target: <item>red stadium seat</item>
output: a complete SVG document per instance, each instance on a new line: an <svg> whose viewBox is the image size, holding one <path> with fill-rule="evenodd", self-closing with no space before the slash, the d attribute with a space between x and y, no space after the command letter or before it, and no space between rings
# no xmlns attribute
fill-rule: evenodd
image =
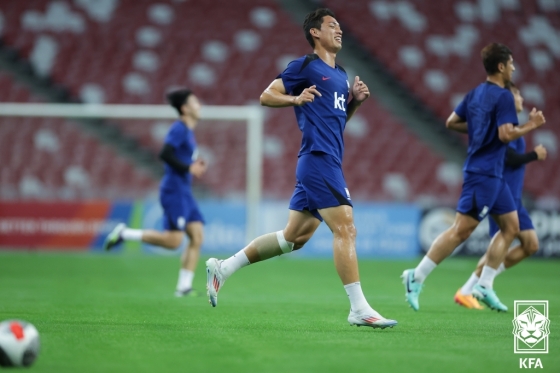
<svg viewBox="0 0 560 373"><path fill-rule="evenodd" d="M13 1L0 3L0 10L4 15L4 42L19 49L25 57L31 57L38 35L48 35L58 47L49 73L55 82L69 88L74 95L79 96L84 85L93 83L101 88L105 103L132 103L161 104L167 88L179 85L190 85L206 105L239 105L257 101L262 91L284 67L278 65L280 59L309 53L309 46L303 37L301 28L272 0L220 2L220 12L213 11L216 3L199 1L165 3L173 16L167 20L150 16L149 11L156 1L121 0L107 21L97 22L82 8L70 4L71 17L77 17L84 21L84 32L44 30L39 31L22 28L19 21L28 10L35 10L44 15L51 0L32 0L24 2ZM443 160L413 135L392 115L372 99L359 111L368 129L363 137L346 134L345 176L353 195L368 199L391 197L383 189L383 179L387 173L405 175L410 187L409 201L424 195L455 194L434 178L435 169ZM453 10L451 5L433 6L423 3L420 11L428 17L426 32L409 32L396 18L381 22L372 17L366 1L337 1L326 2L371 52L391 67L406 84L439 114L446 115L450 108L448 93L435 95L424 87L422 75L423 70L452 68L459 57L444 63L428 55L419 71L413 71L400 63L397 46L413 44L424 50L425 37L431 32L452 33L453 21L447 21L447 14ZM245 128L235 123L203 121L197 129L197 141L208 149L212 162L206 176L196 184L209 189L216 195L242 194L245 189ZM79 164L88 170L98 193L103 193L103 185L110 185L115 191L125 187L146 192L149 187L156 190L157 185L139 171L129 174L132 167L126 160L114 163L115 154L62 120L48 120L51 129L67 131L60 135L61 151L79 160ZM300 137L292 109L267 110L265 134L278 140L282 148L281 155L276 154L265 156L264 195L270 198L289 198L294 184L296 155L300 145ZM156 154L162 147L161 138L152 136L152 130L158 121L119 120L114 123L128 135ZM251 22L251 12L258 7L269 8L277 26L282 24L282 32ZM203 48L209 41L220 41L228 50L221 61L204 56ZM33 101L28 92L16 87L0 93L3 101ZM152 52L156 62L147 61L148 70L134 63L137 52ZM33 119L26 125L30 132L23 139L29 142L34 129L42 128L44 119ZM201 63L210 73L206 79L191 75L191 67ZM122 81L136 73L137 93L127 90ZM250 31L244 44L237 45L242 30ZM49 177L50 184L64 183L63 176ZM57 163L56 175L63 175L63 163ZM77 151L73 145L78 138L84 150ZM138 44L137 39L144 32L143 44ZM251 37L258 41L252 50ZM470 86L469 82L456 88L463 89ZM436 16L446 19L433 22ZM134 180L134 189L130 187L130 180ZM11 173L6 172L6 178L12 178Z"/></svg>
<svg viewBox="0 0 560 373"><path fill-rule="evenodd" d="M543 9L540 2L521 1L517 2L519 9L510 9L505 5L499 9L496 20L483 21L479 15L489 15L478 8L476 18L469 22L462 19L456 9L460 1L408 1L415 11L426 19L424 28L412 30L401 20L395 7L399 7L402 2L326 0L324 4L335 12L340 22L347 27L347 31L353 33L373 55L380 59L391 71L409 87L411 91L444 120L453 109L450 98L456 94L465 94L485 78L479 55L481 49L490 42L495 41L504 43L512 49L514 60L520 72L514 78L517 86L521 87L522 91L525 84L535 84L542 90L544 97L544 105L540 105L550 124L559 118L560 112L558 105L560 94L555 84L550 84L550 73L539 71L531 64L530 56L537 51L544 51L551 56L554 65L559 63L560 54L540 38L532 44L526 44L521 36L522 31L531 24L533 17L543 19L560 34L560 12ZM547 161L527 168L526 189L536 196L560 196L560 176L557 172L560 148L555 152L550 152ZM433 53L428 46L429 37L440 35L450 40L457 33L457 27L463 25L473 25L478 33L478 38L470 49L463 43L453 43L444 48L450 55L439 56ZM430 70L441 70L449 77L449 86L444 92L438 93L431 90L424 83L424 74ZM416 69L405 65L398 55L403 46L414 46L422 51L424 64ZM391 9L389 19L383 19L370 10L374 3L387 4ZM552 135L560 142L560 128L547 124L545 129L552 131ZM526 105L528 109L539 103L531 102L526 96ZM461 4L470 3L474 6L482 7L482 2L461 2ZM533 146L531 136L527 136L529 146Z"/></svg>
<svg viewBox="0 0 560 373"><path fill-rule="evenodd" d="M114 198L131 198L130 180L135 181L134 189L137 196L144 195L157 188L157 181L141 170L137 170L129 161L117 155L110 149L89 135L82 133L78 124L63 119L0 117L0 156L3 161L0 188L0 196L12 199L25 198L108 198L110 185L113 190L110 194ZM38 101L23 87L15 83L8 75L0 73L0 81L4 89L0 91L0 101ZM87 179L87 184L71 186L71 179L65 180L64 175L72 165L84 169L84 175ZM96 172L100 169L112 174L111 177L104 177ZM18 92L20 100L13 97L13 92ZM113 183L114 178L118 178L118 183ZM44 134L42 141L37 138ZM38 189L28 185L36 185ZM122 175L127 175L123 180Z"/></svg>

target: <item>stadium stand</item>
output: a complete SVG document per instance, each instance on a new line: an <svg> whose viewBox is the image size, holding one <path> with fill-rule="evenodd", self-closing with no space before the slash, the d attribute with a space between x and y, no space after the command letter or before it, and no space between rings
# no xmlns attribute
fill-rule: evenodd
<svg viewBox="0 0 560 373"><path fill-rule="evenodd" d="M535 1L505 0L475 1L356 1L328 0L323 2L334 11L341 22L358 40L419 98L442 118L446 118L466 92L485 78L480 61L480 51L486 44L495 41L508 45L512 50L516 68L515 81L522 91L527 108L537 107L545 113L549 124L526 137L529 148L541 143L549 149L549 159L541 164L527 168L526 190L534 196L543 197L560 195L560 176L557 172L560 129L554 125L554 120L560 117L560 96L555 83L550 85L550 75L560 59L560 4L556 1L541 0ZM527 119L526 111L520 117L521 122Z"/></svg>
<svg viewBox="0 0 560 373"><path fill-rule="evenodd" d="M26 118L0 117L0 157L2 164L0 175L0 199L59 199L140 198L158 187L156 182L147 174L116 153L110 148L84 132L77 123L61 119L49 118ZM34 96L24 87L16 83L6 74L0 72L0 102L41 102L40 98Z"/></svg>
<svg viewBox="0 0 560 373"><path fill-rule="evenodd" d="M36 72L69 89L72 95L86 102L153 104L161 103L165 92L171 87L185 84L191 86L205 103L214 105L255 103L262 91L286 65L290 59L310 52L299 27L271 0L225 2L205 2L109 0L100 1L86 0L63 1L31 0L26 2L12 1L0 3L3 24L1 37L5 44L16 49L31 62ZM349 123L345 167L348 184L355 198L411 200L427 197L452 200L457 196L461 175L457 166L446 162L407 130L405 126L372 99L360 109L359 116ZM203 122L196 133L204 155L211 160L211 168L201 183L218 196L241 194L245 188L244 131L236 124L224 122ZM270 198L289 198L294 182L295 160L300 138L291 109L269 110L265 130L265 169L275 172L264 172L264 195ZM119 127L154 153L158 151L168 123L119 121ZM340 13L343 18L350 17L360 4L367 9L366 2L351 2L350 10ZM378 22L370 22L374 35L380 27ZM376 37L374 41L383 44L383 37ZM350 31L361 37L361 33L351 27ZM401 28L396 28L398 35L406 33ZM282 25L282 33L277 32L278 25Z"/></svg>

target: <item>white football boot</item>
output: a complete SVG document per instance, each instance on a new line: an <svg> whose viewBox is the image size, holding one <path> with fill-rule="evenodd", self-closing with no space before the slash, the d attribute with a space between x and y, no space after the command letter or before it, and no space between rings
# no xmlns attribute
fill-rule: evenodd
<svg viewBox="0 0 560 373"><path fill-rule="evenodd" d="M207 294L209 298L209 302L213 307L217 307L218 297L218 292L225 282L225 279L221 272L221 264L223 261L215 258L211 258L206 261L207 283Z"/></svg>
<svg viewBox="0 0 560 373"><path fill-rule="evenodd" d="M377 312L371 308L368 310L357 312L351 310L348 317L348 321L351 325L362 326L366 326L374 328L379 328L384 329L388 327L392 328L393 326L397 325L397 320L387 319L382 316Z"/></svg>

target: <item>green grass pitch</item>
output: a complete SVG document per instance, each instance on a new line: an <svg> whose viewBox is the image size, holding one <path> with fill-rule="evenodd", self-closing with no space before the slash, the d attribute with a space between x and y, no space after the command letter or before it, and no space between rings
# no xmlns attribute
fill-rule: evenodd
<svg viewBox="0 0 560 373"><path fill-rule="evenodd" d="M468 310L453 304L453 294L472 272L475 260L449 258L429 278L420 299L421 310L415 314L404 301L404 290L399 277L403 269L414 266L418 261L360 261L362 284L369 302L385 316L398 320L399 324L394 329L376 330L348 326L348 302L331 260L292 259L280 258L244 268L229 279L220 293L218 308L209 307L206 296L179 298L173 296L178 270L178 258L133 254L115 255L26 253L0 252L0 319L19 318L32 322L40 331L42 348L39 358L29 372L283 372L414 372L518 372L520 357L540 357L545 371L560 372L560 261L531 259L498 277L495 287L500 297L511 309L508 313ZM549 300L550 326L549 355L517 355L513 353L512 314L513 300ZM202 260L194 287L204 291L205 275Z"/></svg>

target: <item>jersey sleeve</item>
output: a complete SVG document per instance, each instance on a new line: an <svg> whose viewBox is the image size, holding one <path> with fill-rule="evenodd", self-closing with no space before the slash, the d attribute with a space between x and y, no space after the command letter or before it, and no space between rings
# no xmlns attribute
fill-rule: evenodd
<svg viewBox="0 0 560 373"><path fill-rule="evenodd" d="M461 119L466 120L467 110L467 99L468 95L463 98L463 99L455 109L454 111Z"/></svg>
<svg viewBox="0 0 560 373"><path fill-rule="evenodd" d="M517 112L515 106L513 95L508 91L504 91L498 98L496 106L496 122L498 127L508 123L518 124Z"/></svg>
<svg viewBox="0 0 560 373"><path fill-rule="evenodd" d="M288 94L296 93L299 94L302 89L301 87L304 85L307 80L306 76L303 74L302 65L303 61L299 60L295 60L290 62L287 67L278 77L282 79L285 89Z"/></svg>
<svg viewBox="0 0 560 373"><path fill-rule="evenodd" d="M170 145L175 148L179 148L182 144L185 138L184 130L185 130L184 126L182 124L181 126L173 125L165 138L164 143Z"/></svg>

